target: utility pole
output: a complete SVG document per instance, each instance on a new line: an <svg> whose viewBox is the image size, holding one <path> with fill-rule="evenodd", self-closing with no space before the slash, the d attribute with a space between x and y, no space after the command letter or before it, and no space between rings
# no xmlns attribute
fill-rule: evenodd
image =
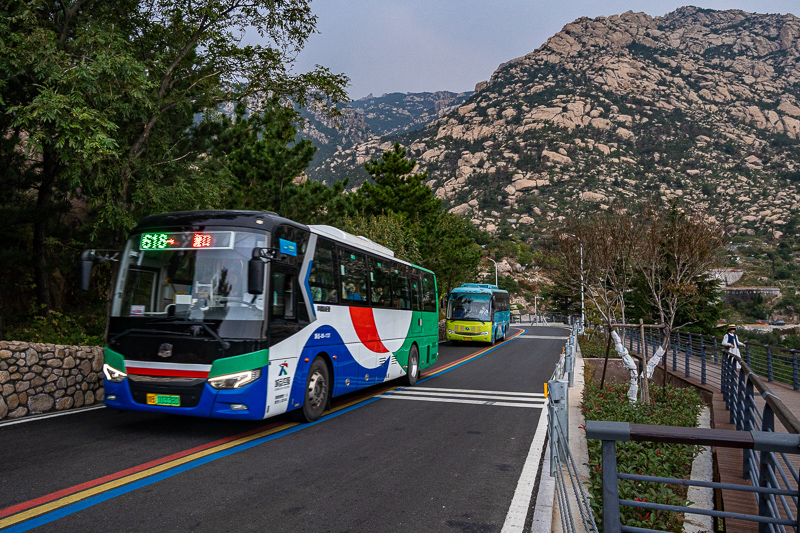
<svg viewBox="0 0 800 533"><path fill-rule="evenodd" d="M494 263L495 269L495 286L499 285L498 284L498 274L497 265L496 261L491 258L487 257L485 258L487 259L493 263Z"/></svg>
<svg viewBox="0 0 800 533"><path fill-rule="evenodd" d="M580 270L581 292L581 318L580 329L582 334L585 327L585 316L584 293L584 280L583 257L583 248L582 244L580 240L576 235L572 234L565 233L564 235L576 238L578 240L580 253Z"/></svg>

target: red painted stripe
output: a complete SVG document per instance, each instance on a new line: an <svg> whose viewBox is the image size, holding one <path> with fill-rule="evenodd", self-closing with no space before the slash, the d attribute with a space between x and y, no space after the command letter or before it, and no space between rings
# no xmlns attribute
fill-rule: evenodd
<svg viewBox="0 0 800 533"><path fill-rule="evenodd" d="M370 350L377 353L388 353L389 351L383 344L378 333L374 318L373 310L371 308L349 307L352 322L355 330L361 342Z"/></svg>
<svg viewBox="0 0 800 533"><path fill-rule="evenodd" d="M230 437L225 438L177 453L134 467L65 489L0 510L0 518L6 517L84 490L136 473L197 452L279 426L286 422L277 422Z"/></svg>
<svg viewBox="0 0 800 533"><path fill-rule="evenodd" d="M205 378L209 375L209 371L197 371L174 369L139 368L139 367L126 366L126 372L130 374L139 375L177 377L184 377Z"/></svg>

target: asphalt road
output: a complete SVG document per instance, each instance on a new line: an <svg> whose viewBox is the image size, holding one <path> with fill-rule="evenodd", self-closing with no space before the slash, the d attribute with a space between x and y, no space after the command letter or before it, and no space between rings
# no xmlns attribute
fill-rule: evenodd
<svg viewBox="0 0 800 533"><path fill-rule="evenodd" d="M439 361L415 387L401 390L395 385L374 388L335 401L331 412L314 424L296 425L287 415L255 423L232 422L98 409L0 427L0 531L212 532L235 531L306 532L499 532L504 525L543 410L543 384L550 376L569 332L563 327L536 327L489 350L485 345L440 345Z"/></svg>

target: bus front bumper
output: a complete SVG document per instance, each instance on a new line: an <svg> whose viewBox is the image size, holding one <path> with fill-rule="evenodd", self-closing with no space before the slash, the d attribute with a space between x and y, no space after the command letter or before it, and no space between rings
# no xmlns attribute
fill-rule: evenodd
<svg viewBox="0 0 800 533"><path fill-rule="evenodd" d="M447 340L462 341L474 341L489 342L491 339L491 332L489 331L479 333L475 334L465 334L459 333L452 331L447 331L446 336Z"/></svg>
<svg viewBox="0 0 800 533"><path fill-rule="evenodd" d="M153 412L201 417L248 420L260 420L265 418L267 377L263 375L260 379L239 389L216 389L204 382L198 400L189 402L191 406L156 405L143 403L139 394L135 399L128 378L119 383L104 379L104 401L107 408L128 411ZM158 391L158 396L179 397L178 403L185 400L182 391L176 389L175 394Z"/></svg>

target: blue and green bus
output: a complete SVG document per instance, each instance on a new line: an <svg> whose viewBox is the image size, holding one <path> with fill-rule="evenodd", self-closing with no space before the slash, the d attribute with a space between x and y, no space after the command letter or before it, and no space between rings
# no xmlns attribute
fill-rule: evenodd
<svg viewBox="0 0 800 533"><path fill-rule="evenodd" d="M392 251L368 239L328 226L300 224L268 212L246 211L193 211L153 215L138 223L122 251L85 251L80 266L81 288L87 288L93 260L115 260L119 262L109 319L104 368L105 405L116 410L144 411L218 418L258 420L292 411L303 421L317 420L335 396L395 379L412 386L425 368L437 362L439 307L434 273L395 257Z"/></svg>
<svg viewBox="0 0 800 533"><path fill-rule="evenodd" d="M510 300L509 293L495 285L487 284L466 283L454 289L446 296L446 338L452 342L467 341L478 341L493 344L498 340L506 338L510 325Z"/></svg>

